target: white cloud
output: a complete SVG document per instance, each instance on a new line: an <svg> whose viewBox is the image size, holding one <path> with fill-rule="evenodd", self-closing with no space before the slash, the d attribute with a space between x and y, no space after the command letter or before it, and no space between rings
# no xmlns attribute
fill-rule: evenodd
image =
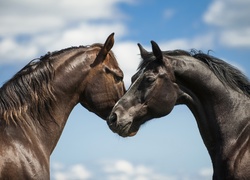
<svg viewBox="0 0 250 180"><path fill-rule="evenodd" d="M221 33L221 40L222 44L232 47L250 47L250 24L249 27L244 28L240 28L236 30L235 29L231 29L223 31L223 33Z"/></svg>
<svg viewBox="0 0 250 180"><path fill-rule="evenodd" d="M198 35L192 38L182 38L170 40L168 41L156 42L160 47L162 51L172 50L179 49L187 50L188 51L192 49L202 50L203 49L207 50L212 48L214 45L214 41L215 37L213 33L207 33L209 34L199 35ZM150 42L144 46L143 44L142 44L144 48L148 51L152 51Z"/></svg>
<svg viewBox="0 0 250 180"><path fill-rule="evenodd" d="M119 20L125 17L125 16L122 12L118 10L116 4L123 1L127 3L131 3L131 1L117 0L108 0L104 1L100 0L83 1L75 0L52 1L48 0L39 1L25 0L21 1L15 0L9 0L1 3L0 10L0 25L1 23L0 35L11 35L32 33L36 33L47 32L53 30L59 30L75 23L84 22L92 20L113 20Z"/></svg>
<svg viewBox="0 0 250 180"><path fill-rule="evenodd" d="M75 179L80 180L99 179L106 180L178 180L182 179L189 180L196 180L200 179L207 180L212 178L213 171L212 167L202 168L195 173L189 174L185 174L180 171L170 175L165 172L159 172L154 169L151 165L139 164L133 163L127 160L121 159L119 160L106 160L98 162L99 163L95 162L91 164L92 169L82 164L74 164L70 166L67 166L63 164L59 163L52 162L51 169L51 180L71 180Z"/></svg>
<svg viewBox="0 0 250 180"><path fill-rule="evenodd" d="M211 27L217 27L212 29L208 28L208 31L203 33L204 34L197 35L192 38L179 38L171 40L167 42L158 42L162 50L180 49L184 49L189 50L193 48L200 50L201 49L206 49L204 50L212 49L215 45L218 42L224 46L229 47L242 48L250 48L250 27L249 18L250 0L241 0L237 1L233 0L214 0L212 2L203 16L203 21ZM174 16L175 11L172 9L166 9L164 12L164 17L168 19Z"/></svg>
<svg viewBox="0 0 250 180"><path fill-rule="evenodd" d="M131 83L131 78L133 74L135 74L140 61L140 54L139 49L136 42L131 41L129 42L118 42L114 45L113 50L115 54L119 64L120 68L125 72L127 72L124 75L124 81L126 86L128 87Z"/></svg>
<svg viewBox="0 0 250 180"><path fill-rule="evenodd" d="M203 179L208 178L212 179L211 178L213 174L213 170L210 166L209 168L202 168L199 173L199 174L202 178Z"/></svg>
<svg viewBox="0 0 250 180"><path fill-rule="evenodd" d="M194 49L199 49L197 50L204 49L209 49L215 45L213 45L214 41L214 35L211 33L203 35L197 36L196 36L193 38L184 38L176 39L166 42L162 42L160 47L161 47L162 50L166 50L181 49L187 50Z"/></svg>
<svg viewBox="0 0 250 180"><path fill-rule="evenodd" d="M89 45L97 42L102 43L104 43L108 35L112 33L113 32L119 32L115 34L115 39L120 36L124 35L126 33L126 29L124 25L122 24L117 23L111 24L101 24L82 23L77 26L70 28L68 28L60 32L48 33L36 36L31 43L35 43L33 44L41 48L46 48L46 50L59 50L66 47L84 45Z"/></svg>
<svg viewBox="0 0 250 180"><path fill-rule="evenodd" d="M98 42L103 44L107 37L110 33L115 32L115 44L113 50L118 60L121 67L125 72L125 82L127 86L130 84L130 77L134 74L139 63L139 51L136 42L120 42L119 38L124 36L128 31L125 25L121 20L125 16L116 8L115 4L124 0L112 0L104 1L100 0L86 1L80 1L74 0L74 2L65 0L59 2L46 0L34 2L35 1L25 0L21 2L14 0L10 0L10 1L2 3L0 7L0 22L1 26L0 33L0 64L13 64L18 62L27 63L31 60L39 57L50 51L59 50L70 46L89 45ZM23 33L29 37L23 42L18 40L17 36L22 36ZM91 20L105 20L105 22L99 21L101 22L96 23ZM132 1L123 1L127 3L132 3Z"/></svg>
<svg viewBox="0 0 250 180"><path fill-rule="evenodd" d="M23 0L22 2L14 0L1 2L0 11L0 22L1 26L0 31L0 64L22 62L28 62L33 59L45 54L48 51L53 51L72 46L89 45L98 42L103 43L111 32L116 32L115 39L125 35L127 31L126 27L120 20L124 18L122 12L118 10L116 4L124 0L110 0L104 1L100 0L86 1L81 1L75 0L71 1L65 0L59 2L46 0L44 1L39 1ZM98 20L98 23L93 22L93 20ZM20 37L25 40L20 42ZM126 3L132 3L132 1L126 1Z"/></svg>
<svg viewBox="0 0 250 180"><path fill-rule="evenodd" d="M154 180L175 180L176 178L172 176L163 175L154 171L153 169L144 165L135 165L132 163L128 161L124 160L113 160L109 161L106 161L102 162L103 166L103 170L105 173L107 177L107 180Z"/></svg>
<svg viewBox="0 0 250 180"><path fill-rule="evenodd" d="M52 179L57 180L86 180L92 177L91 172L85 168L86 167L80 164L77 164L67 167L59 163L54 163L52 167L53 171L52 175Z"/></svg>
<svg viewBox="0 0 250 180"><path fill-rule="evenodd" d="M126 33L125 27L121 24L102 24L96 25L83 23L78 26L71 28L66 29L62 31L40 34L31 39L25 43L19 42L13 37L7 37L0 41L0 50L1 64L8 63L10 64L19 61L27 62L44 54L48 51L53 51L62 49L70 46L89 45L97 42L104 43L108 35L114 32L119 32L115 35L115 39L120 36Z"/></svg>
<svg viewBox="0 0 250 180"><path fill-rule="evenodd" d="M117 160L119 161L110 162L106 162L106 164L104 168L104 171L108 173L114 173L118 172L123 173L130 175L132 175L134 172L134 168L132 164L127 161L123 160Z"/></svg>
<svg viewBox="0 0 250 180"><path fill-rule="evenodd" d="M0 36L12 36L20 34L32 34L59 29L60 29L64 26L64 22L63 19L56 17L45 15L41 16L41 15L32 14L28 14L26 15L1 15L0 18L1 29L0 30Z"/></svg>
<svg viewBox="0 0 250 180"><path fill-rule="evenodd" d="M23 60L28 61L35 58L36 57L38 52L38 48L37 47L32 45L33 44L28 44L24 45L17 43L15 39L11 38L5 38L1 41L0 42L0 60L1 58L0 64L10 63L14 63L17 60L21 61Z"/></svg>
<svg viewBox="0 0 250 180"><path fill-rule="evenodd" d="M250 1L248 0L237 0L239 1L231 0L214 0L208 9L205 13L203 17L204 22L208 24L209 25L216 26L217 28L220 43L225 46L230 47L241 47L250 48L250 28L249 17Z"/></svg>
<svg viewBox="0 0 250 180"><path fill-rule="evenodd" d="M249 21L247 21L249 16L249 13L250 1L246 0L237 0L239 1L231 0L214 0L212 4L209 7L207 11L204 15L204 21L209 24L214 25L221 27L226 27L245 26L249 26Z"/></svg>
<svg viewBox="0 0 250 180"><path fill-rule="evenodd" d="M223 8L224 10L224 3L221 1L213 1L213 2L210 6L207 12L205 13L203 18L206 23L216 25L221 25L221 20L219 21L216 19L219 15L221 12Z"/></svg>

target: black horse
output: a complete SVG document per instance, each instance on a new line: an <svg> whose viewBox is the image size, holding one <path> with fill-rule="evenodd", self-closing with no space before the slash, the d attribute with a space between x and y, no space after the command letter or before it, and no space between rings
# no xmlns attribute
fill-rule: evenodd
<svg viewBox="0 0 250 180"><path fill-rule="evenodd" d="M39 59L31 62L22 69L11 79L2 86L0 90L0 179L14 179L25 180L30 179L45 180L50 178L49 165L50 156L54 149L59 139L70 113L76 104L80 103L89 110L106 120L114 105L125 92L124 84L122 80L123 74L111 50L114 43L114 34L111 34L107 39L104 45L100 44L95 44L88 46L73 47L47 54ZM76 136L76 141L80 140Z"/></svg>
<svg viewBox="0 0 250 180"><path fill-rule="evenodd" d="M182 104L186 104L195 116L199 129L201 135L210 155L212 161L214 172L213 179L238 179L242 180L250 179L250 84L247 78L238 70L222 60L200 52L188 52L180 50L162 52L156 43L152 41L152 48L153 52L148 52L139 44L142 60L137 72L132 78L132 84L127 92L118 102L114 107L107 123L113 131L124 137L135 135L139 129L140 125L153 118L161 117L169 114L175 105Z"/></svg>

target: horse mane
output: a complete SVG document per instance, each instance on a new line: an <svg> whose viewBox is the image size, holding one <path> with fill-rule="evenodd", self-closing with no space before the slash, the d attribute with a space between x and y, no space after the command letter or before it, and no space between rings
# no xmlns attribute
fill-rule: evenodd
<svg viewBox="0 0 250 180"><path fill-rule="evenodd" d="M208 54L205 54L199 51L197 54L195 50L191 51L193 57L205 63L214 73L221 82L228 85L229 86L233 89L237 91L241 90L243 93L249 96L250 96L250 83L247 77L239 70L235 67L220 59L215 57Z"/></svg>
<svg viewBox="0 0 250 180"><path fill-rule="evenodd" d="M39 123L43 125L45 123L41 120L49 117L52 120L54 120L52 113L52 103L55 99L53 87L51 85L51 81L54 76L54 69L52 64L52 60L56 58L60 58L61 55L67 52L77 49L93 47L98 47L102 48L103 44L96 43L89 46L81 46L75 47L75 46L63 49L59 51L49 52L43 56L39 58L33 60L24 67L18 72L8 81L0 88L0 121L4 120L8 124L12 123L17 124L22 121L28 123L27 120L29 119L38 120ZM110 51L110 54L114 59L116 61L115 57L112 51Z"/></svg>
<svg viewBox="0 0 250 180"><path fill-rule="evenodd" d="M53 57L56 56L60 55L65 52L67 52L71 50L73 50L79 48L85 48L88 46L83 46L75 47L77 46L73 46L71 47L65 48L58 51L49 52L48 51L46 55L45 53L45 55L40 57L40 60L42 60L50 58L53 56Z"/></svg>
<svg viewBox="0 0 250 180"><path fill-rule="evenodd" d="M20 121L26 121L31 118L41 120L39 119L43 119L48 112L51 116L51 103L54 98L53 92L53 88L51 87L50 82L53 77L53 68L47 56L40 59L33 60L18 72L7 82L0 88L0 119L5 120L8 125L12 121L15 125Z"/></svg>
<svg viewBox="0 0 250 180"><path fill-rule="evenodd" d="M237 91L241 90L246 95L250 96L250 83L247 77L239 70L233 66L220 59L215 57L208 54L203 53L202 51L198 51L194 49L193 49L189 52L183 50L163 51L163 55L170 56L189 56L201 61L206 64L217 77L223 84L227 84L229 86L233 89ZM138 67L138 71L139 70L143 69L146 65L155 60L155 58L152 52L149 52L146 57L146 58L141 61Z"/></svg>
<svg viewBox="0 0 250 180"><path fill-rule="evenodd" d="M4 120L8 124L11 122L15 124L19 123L20 121L27 122L27 120L31 118L35 120L36 118L42 125L44 122L40 121L45 118L48 118L48 114L53 120L52 111L52 103L55 99L53 91L53 88L50 83L54 76L54 69L50 60L63 53L78 48L76 47L70 47L59 51L49 52L43 56L37 59L33 60L24 67L18 72L8 81L0 88L0 120Z"/></svg>

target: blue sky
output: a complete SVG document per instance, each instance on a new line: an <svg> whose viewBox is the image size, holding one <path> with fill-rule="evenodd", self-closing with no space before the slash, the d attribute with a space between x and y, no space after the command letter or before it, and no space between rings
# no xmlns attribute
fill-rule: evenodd
<svg viewBox="0 0 250 180"><path fill-rule="evenodd" d="M204 51L213 50L212 55L223 59L241 69L250 78L250 27L249 16L250 2L246 0L206 0L200 1L192 0L188 1L150 0L93 0L89 1L71 0L54 1L46 0L41 1L27 0L2 0L0 4L0 81L1 85L31 60L45 54L49 51L53 51L72 46L87 45L98 42L103 43L110 33L115 32L115 44L113 50L125 75L126 88L130 85L130 78L135 72L140 59L137 43L141 43L146 49L150 50L150 41L154 40L159 44L162 50L180 49L189 50L193 48ZM144 125L136 136L131 138L122 138L111 132L105 122L82 107L78 105L71 114L58 144L51 157L51 179L57 180L70 179L130 180L180 180L211 179L212 172L210 159L201 139L194 117L186 106L178 106L166 117L151 121Z"/></svg>

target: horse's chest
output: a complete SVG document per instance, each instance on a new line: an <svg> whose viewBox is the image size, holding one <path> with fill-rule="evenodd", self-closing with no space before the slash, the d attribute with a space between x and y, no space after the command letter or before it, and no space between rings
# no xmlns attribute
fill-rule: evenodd
<svg viewBox="0 0 250 180"><path fill-rule="evenodd" d="M42 156L38 157L36 152L30 148L25 147L21 144L13 143L15 144L9 145L11 146L6 146L6 148L2 148L0 156L0 179L49 179L49 165L46 159L42 158Z"/></svg>

